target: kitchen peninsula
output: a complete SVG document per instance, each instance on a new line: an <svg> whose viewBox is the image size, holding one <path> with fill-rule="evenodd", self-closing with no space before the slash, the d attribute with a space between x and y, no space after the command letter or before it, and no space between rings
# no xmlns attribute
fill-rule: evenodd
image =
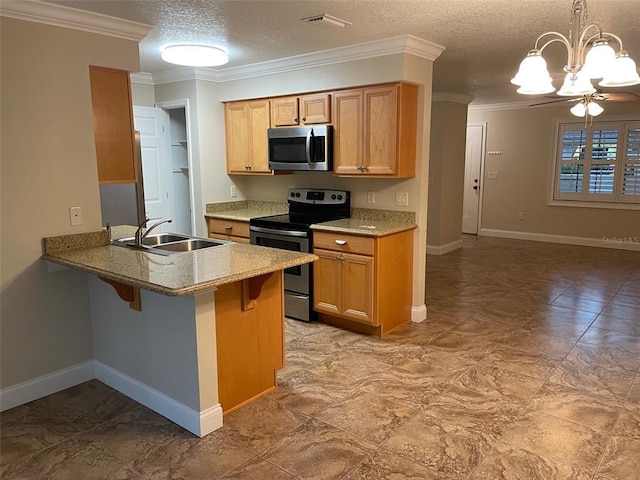
<svg viewBox="0 0 640 480"><path fill-rule="evenodd" d="M96 378L161 414L200 437L222 426L222 415L229 412L274 389L276 384L276 372L284 363L283 269L315 261L315 255L235 243L170 255L160 255L146 251L111 245L107 231L44 238L44 260L89 273L89 290Z"/></svg>

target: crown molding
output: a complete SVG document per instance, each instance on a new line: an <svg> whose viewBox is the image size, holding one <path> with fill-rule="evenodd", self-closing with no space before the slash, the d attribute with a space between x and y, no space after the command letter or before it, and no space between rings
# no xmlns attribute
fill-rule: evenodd
<svg viewBox="0 0 640 480"><path fill-rule="evenodd" d="M130 40L140 42L154 26L149 25L60 5L36 0L2 0L0 7L0 16L77 30Z"/></svg>
<svg viewBox="0 0 640 480"><path fill-rule="evenodd" d="M432 102L448 102L459 103L467 105L473 101L474 97L469 95L462 94L453 92L443 92L439 93L434 93L432 96Z"/></svg>
<svg viewBox="0 0 640 480"><path fill-rule="evenodd" d="M149 73L141 72L137 72L139 73L130 73L130 79L132 83L148 85L154 85L153 76Z"/></svg>
<svg viewBox="0 0 640 480"><path fill-rule="evenodd" d="M224 82L289 72L299 70L389 55L406 53L434 62L444 50L443 46L409 35L402 35L385 39L315 52L247 65L235 67L221 68L178 68L153 74L153 82L157 84L170 83L197 79L214 82Z"/></svg>

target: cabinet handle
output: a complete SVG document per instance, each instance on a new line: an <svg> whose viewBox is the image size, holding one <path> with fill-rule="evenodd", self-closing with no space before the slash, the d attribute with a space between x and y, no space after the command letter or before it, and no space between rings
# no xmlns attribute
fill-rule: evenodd
<svg viewBox="0 0 640 480"><path fill-rule="evenodd" d="M335 243L338 245L346 245L347 243L347 241L345 240L335 240Z"/></svg>
<svg viewBox="0 0 640 480"><path fill-rule="evenodd" d="M342 255L336 255L336 260L341 261L345 260L344 259L344 256Z"/></svg>
<svg viewBox="0 0 640 480"><path fill-rule="evenodd" d="M293 117L292 120L293 122L297 122L298 121L297 117Z"/></svg>
<svg viewBox="0 0 640 480"><path fill-rule="evenodd" d="M304 122L306 121L306 117L302 117L301 119L303 123Z"/></svg>
<svg viewBox="0 0 640 480"><path fill-rule="evenodd" d="M233 227L234 226L224 226L225 231L231 231Z"/></svg>

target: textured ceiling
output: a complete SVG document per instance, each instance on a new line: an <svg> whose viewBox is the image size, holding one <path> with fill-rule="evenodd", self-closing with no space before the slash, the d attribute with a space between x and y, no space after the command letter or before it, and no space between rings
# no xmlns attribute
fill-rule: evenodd
<svg viewBox="0 0 640 480"><path fill-rule="evenodd" d="M508 82L539 34L552 30L568 35L572 0L219 0L48 0L55 3L154 25L153 29L141 43L141 70L152 73L169 70L173 67L160 59L160 48L169 43L188 42L204 43L224 47L231 60L227 67L234 67L408 34L445 46L446 50L434 64L434 91L464 93L476 97L474 103L497 103L524 100ZM604 29L620 36L632 57L640 64L640 0L588 0L589 20L600 24ZM348 21L353 24L343 29L324 28L304 23L299 19L325 13ZM557 43L544 52L553 76L560 76L566 55L562 46ZM640 93L640 87L623 89Z"/></svg>

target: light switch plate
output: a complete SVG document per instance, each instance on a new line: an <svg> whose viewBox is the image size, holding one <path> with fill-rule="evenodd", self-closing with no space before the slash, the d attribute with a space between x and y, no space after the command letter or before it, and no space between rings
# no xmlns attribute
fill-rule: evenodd
<svg viewBox="0 0 640 480"><path fill-rule="evenodd" d="M398 206L408 206L408 193L406 192L396 192L395 204Z"/></svg>

